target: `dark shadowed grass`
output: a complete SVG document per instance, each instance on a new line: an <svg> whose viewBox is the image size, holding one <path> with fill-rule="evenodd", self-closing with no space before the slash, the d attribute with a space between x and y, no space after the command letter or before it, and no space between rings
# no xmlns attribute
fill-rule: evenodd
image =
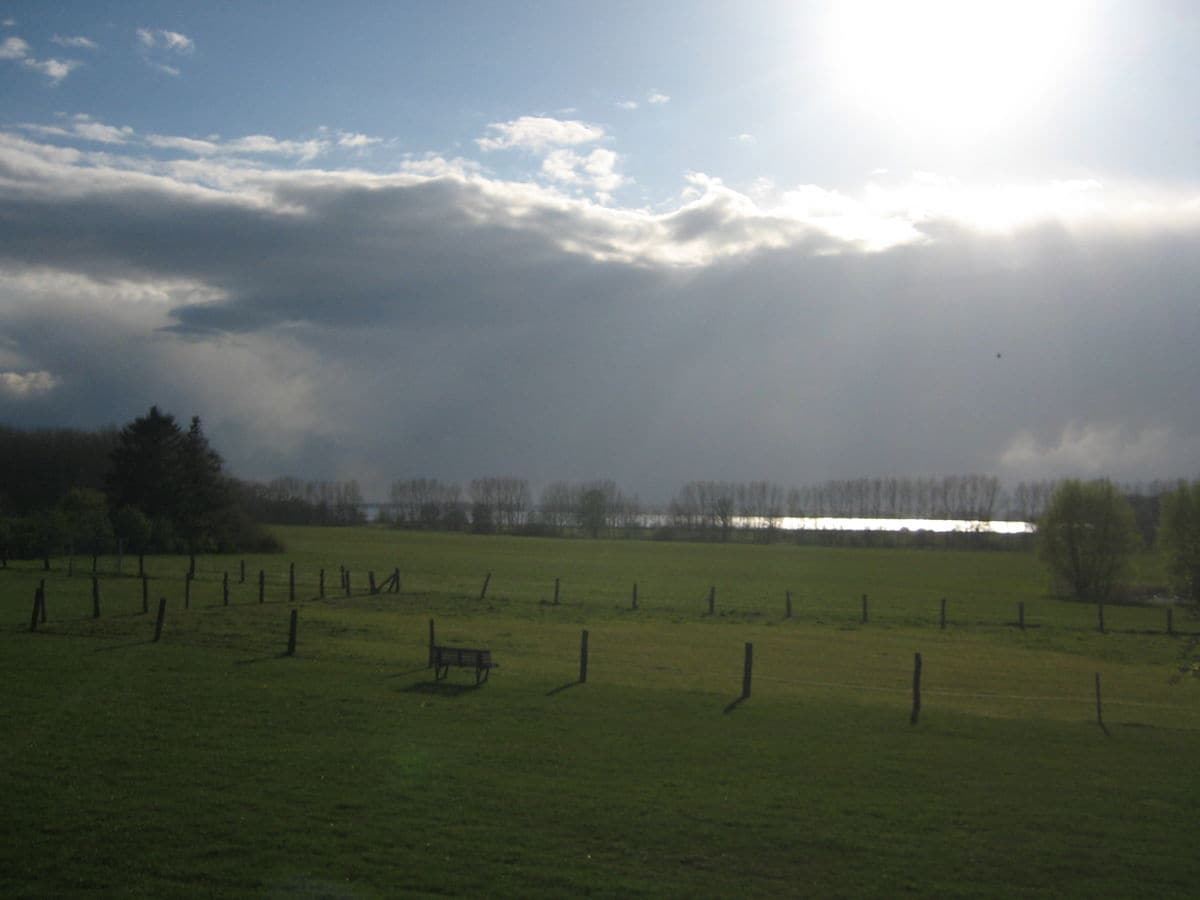
<svg viewBox="0 0 1200 900"><path fill-rule="evenodd" d="M1102 635L1071 605L1047 599L1030 562L925 552L881 551L810 552L809 548L636 545L406 535L370 530L288 532L288 556L260 558L274 573L275 592L260 606L251 579L222 607L218 558L202 558L190 609L181 608L183 560L152 560L153 596L169 596L169 614L158 645L135 579L103 581L103 616L92 620L90 580L49 573L47 624L30 634L33 567L0 572L0 672L4 677L0 891L4 896L647 896L1192 896L1199 871L1190 824L1200 794L1191 763L1200 747L1200 679L1181 675L1195 641L1134 627ZM305 579L323 564L335 574L339 557L352 567L405 572L402 594L318 599L301 590L298 656L286 659L288 559ZM425 664L429 618L443 642L490 646L501 667L481 689L465 671L436 686ZM824 594L850 597L820 616L755 603L804 571ZM944 633L924 604L932 584L959 584L961 611ZM629 579L627 568L677 590L642 588L638 614L600 588ZM1022 631L990 617L1015 595L1043 612L1038 626ZM863 627L852 583L872 573L880 605ZM913 652L924 654L921 724L909 726ZM755 643L753 696L724 713L741 690L743 644ZM590 629L588 684L574 686L582 627ZM1095 724L1094 673L1102 674L1108 739ZM718 616L705 616L708 581L718 581ZM1001 586L965 589L982 566ZM498 593L480 602L475 563ZM564 580L559 607L549 606L555 574ZM1179 612L1181 630L1197 625Z"/></svg>

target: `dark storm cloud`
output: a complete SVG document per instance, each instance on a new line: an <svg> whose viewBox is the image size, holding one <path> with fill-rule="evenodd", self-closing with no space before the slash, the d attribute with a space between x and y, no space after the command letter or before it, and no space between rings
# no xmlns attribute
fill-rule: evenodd
<svg viewBox="0 0 1200 900"><path fill-rule="evenodd" d="M4 422L88 425L123 421L156 402L184 416L199 412L236 473L360 477L376 495L394 478L423 475L459 479L511 471L535 479L610 477L654 500L691 478L768 479L794 484L840 476L990 471L1012 478L1104 470L1124 478L1193 473L1200 448L1200 416L1190 395L1200 372L1193 349L1200 341L1195 220L1026 227L985 234L948 220L917 223L929 238L870 253L817 218L761 214L748 199L711 183L695 191L678 211L662 216L571 203L552 193L447 168L440 178L262 173L214 163L205 183L169 172L148 173L11 144L0 155L0 372L14 373L0 398Z"/></svg>

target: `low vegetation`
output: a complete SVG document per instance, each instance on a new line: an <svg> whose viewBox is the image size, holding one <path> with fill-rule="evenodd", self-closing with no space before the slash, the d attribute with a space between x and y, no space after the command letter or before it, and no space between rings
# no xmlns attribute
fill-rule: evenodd
<svg viewBox="0 0 1200 900"><path fill-rule="evenodd" d="M242 557L199 556L191 583L188 557L147 557L150 614L130 560L99 559L100 617L87 571L68 576L63 558L0 569L0 669L5 687L0 892L6 896L120 895L125 896L783 896L1192 896L1199 870L1188 826L1200 793L1189 764L1200 737L1200 680L1193 676L1200 621L1179 607L1169 635L1164 608L1110 607L1102 634L1091 606L1052 598L1033 554L525 539L358 528L282 529L286 555ZM481 689L462 671L435 685L427 667L429 620L440 643L489 647L500 666ZM914 653L924 656L922 718L909 725ZM1133 559L1134 580L1161 580L1162 560L1146 554ZM368 594L369 572L379 579L400 568L400 594ZM30 632L31 599L45 578L48 618ZM753 694L742 700L743 646L754 644ZM296 655L285 657L290 609L299 611ZM161 641L152 640L157 597L168 598ZM579 684L582 630L589 631L589 677ZM1104 733L1097 724L1096 675L1102 680ZM341 566L350 570L351 597L342 589Z"/></svg>

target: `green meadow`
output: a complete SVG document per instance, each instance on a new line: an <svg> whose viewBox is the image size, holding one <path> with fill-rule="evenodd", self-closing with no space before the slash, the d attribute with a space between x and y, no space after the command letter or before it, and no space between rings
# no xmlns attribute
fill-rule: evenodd
<svg viewBox="0 0 1200 900"><path fill-rule="evenodd" d="M1193 823L1200 796L1200 678L1194 676L1200 621L1191 609L1158 607L1106 606L1101 634L1097 608L1050 597L1044 573L1030 553L559 540L361 529L279 528L284 554L242 557L201 557L186 593L187 557L147 557L148 613L135 558L99 560L100 616L96 618L89 561L11 562L0 573L0 670L3 674L0 896L489 897L1194 897L1200 875ZM480 688L466 669L436 683L427 665L430 621L441 644L489 648L499 666ZM922 657L920 721L910 725L915 653ZM45 580L47 620L31 630L34 590ZM368 593L370 572L379 583L398 568L400 593ZM1157 560L1138 559L1137 581L1160 583ZM753 645L752 693L742 697L745 645ZM588 632L588 679L580 684L580 643ZM295 655L286 655L291 610L298 620ZM161 639L153 641L159 597L167 599Z"/></svg>

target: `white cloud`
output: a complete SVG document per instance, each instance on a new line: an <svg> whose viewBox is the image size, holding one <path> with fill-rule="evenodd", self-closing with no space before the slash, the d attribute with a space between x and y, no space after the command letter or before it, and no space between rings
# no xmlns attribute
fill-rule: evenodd
<svg viewBox="0 0 1200 900"><path fill-rule="evenodd" d="M603 128L576 120L564 120L538 116L523 116L518 119L502 123L493 123L488 126L495 136L480 138L475 141L482 150L487 151L515 148L539 151L552 147L572 146L601 140L605 135Z"/></svg>
<svg viewBox="0 0 1200 900"><path fill-rule="evenodd" d="M117 127L103 124L98 122L85 121L74 124L74 132L83 138L100 143L115 144L123 144L128 142L134 135L133 129L128 126Z"/></svg>
<svg viewBox="0 0 1200 900"><path fill-rule="evenodd" d="M220 145L212 141L196 139L179 136L172 136L152 134L146 138L148 144L156 148L179 150L201 156L214 155L220 151Z"/></svg>
<svg viewBox="0 0 1200 900"><path fill-rule="evenodd" d="M15 372L11 371L0 371L0 393L4 393L16 398L24 398L47 393L51 391L58 386L59 381L50 371Z"/></svg>
<svg viewBox="0 0 1200 900"><path fill-rule="evenodd" d="M98 45L95 41L84 36L65 36L56 34L51 37L51 42L64 47L70 47L90 49L96 49Z"/></svg>
<svg viewBox="0 0 1200 900"><path fill-rule="evenodd" d="M1 21L0 20L0 25L7 27L13 27L17 24L15 19L11 18L7 18Z"/></svg>
<svg viewBox="0 0 1200 900"><path fill-rule="evenodd" d="M270 155L296 158L302 161L308 161L329 150L330 142L323 139L297 140L283 140L267 135L256 134L229 140L208 140L166 135L152 134L147 136L146 143L160 149L177 150L200 156L234 155Z"/></svg>
<svg viewBox="0 0 1200 900"><path fill-rule="evenodd" d="M542 174L556 182L584 187L593 191L600 202L610 202L612 193L629 180L615 171L618 155L613 151L603 148L597 148L585 156L567 148L551 151L542 162Z"/></svg>
<svg viewBox="0 0 1200 900"><path fill-rule="evenodd" d="M654 90L649 93L646 99L648 103L655 105L667 104L671 100L670 96L660 91Z"/></svg>
<svg viewBox="0 0 1200 900"><path fill-rule="evenodd" d="M739 143L746 145L752 145L757 143L757 139L754 135L747 133L742 133L736 136L735 140Z"/></svg>
<svg viewBox="0 0 1200 900"><path fill-rule="evenodd" d="M358 149L362 149L382 142L382 138L372 137L359 133L340 132L337 141L338 146L347 148Z"/></svg>
<svg viewBox="0 0 1200 900"><path fill-rule="evenodd" d="M66 77L76 68L81 65L79 61L51 59L40 60L30 56L30 45L21 38L13 36L5 39L0 45L0 60L8 60L19 61L24 67L38 72L49 78L52 83L56 84Z"/></svg>
<svg viewBox="0 0 1200 900"><path fill-rule="evenodd" d="M163 63L151 63L152 67L164 73L173 77L178 77L181 73L181 69L175 66Z"/></svg>
<svg viewBox="0 0 1200 900"><path fill-rule="evenodd" d="M10 36L0 43L0 59L9 60L18 60L23 59L28 56L30 49L29 44L21 38L14 36Z"/></svg>
<svg viewBox="0 0 1200 900"><path fill-rule="evenodd" d="M54 83L58 83L82 64L78 61L70 60L47 59L45 60L25 59L21 62L28 68L35 70L46 76Z"/></svg>
<svg viewBox="0 0 1200 900"><path fill-rule="evenodd" d="M635 100L627 100L625 101L620 101L616 104L619 108L627 110L635 110L639 108L639 103Z"/></svg>
<svg viewBox="0 0 1200 900"><path fill-rule="evenodd" d="M194 40L180 33L164 29L137 28L136 33L138 38L144 47L160 49L182 53L188 53L194 51Z"/></svg>

